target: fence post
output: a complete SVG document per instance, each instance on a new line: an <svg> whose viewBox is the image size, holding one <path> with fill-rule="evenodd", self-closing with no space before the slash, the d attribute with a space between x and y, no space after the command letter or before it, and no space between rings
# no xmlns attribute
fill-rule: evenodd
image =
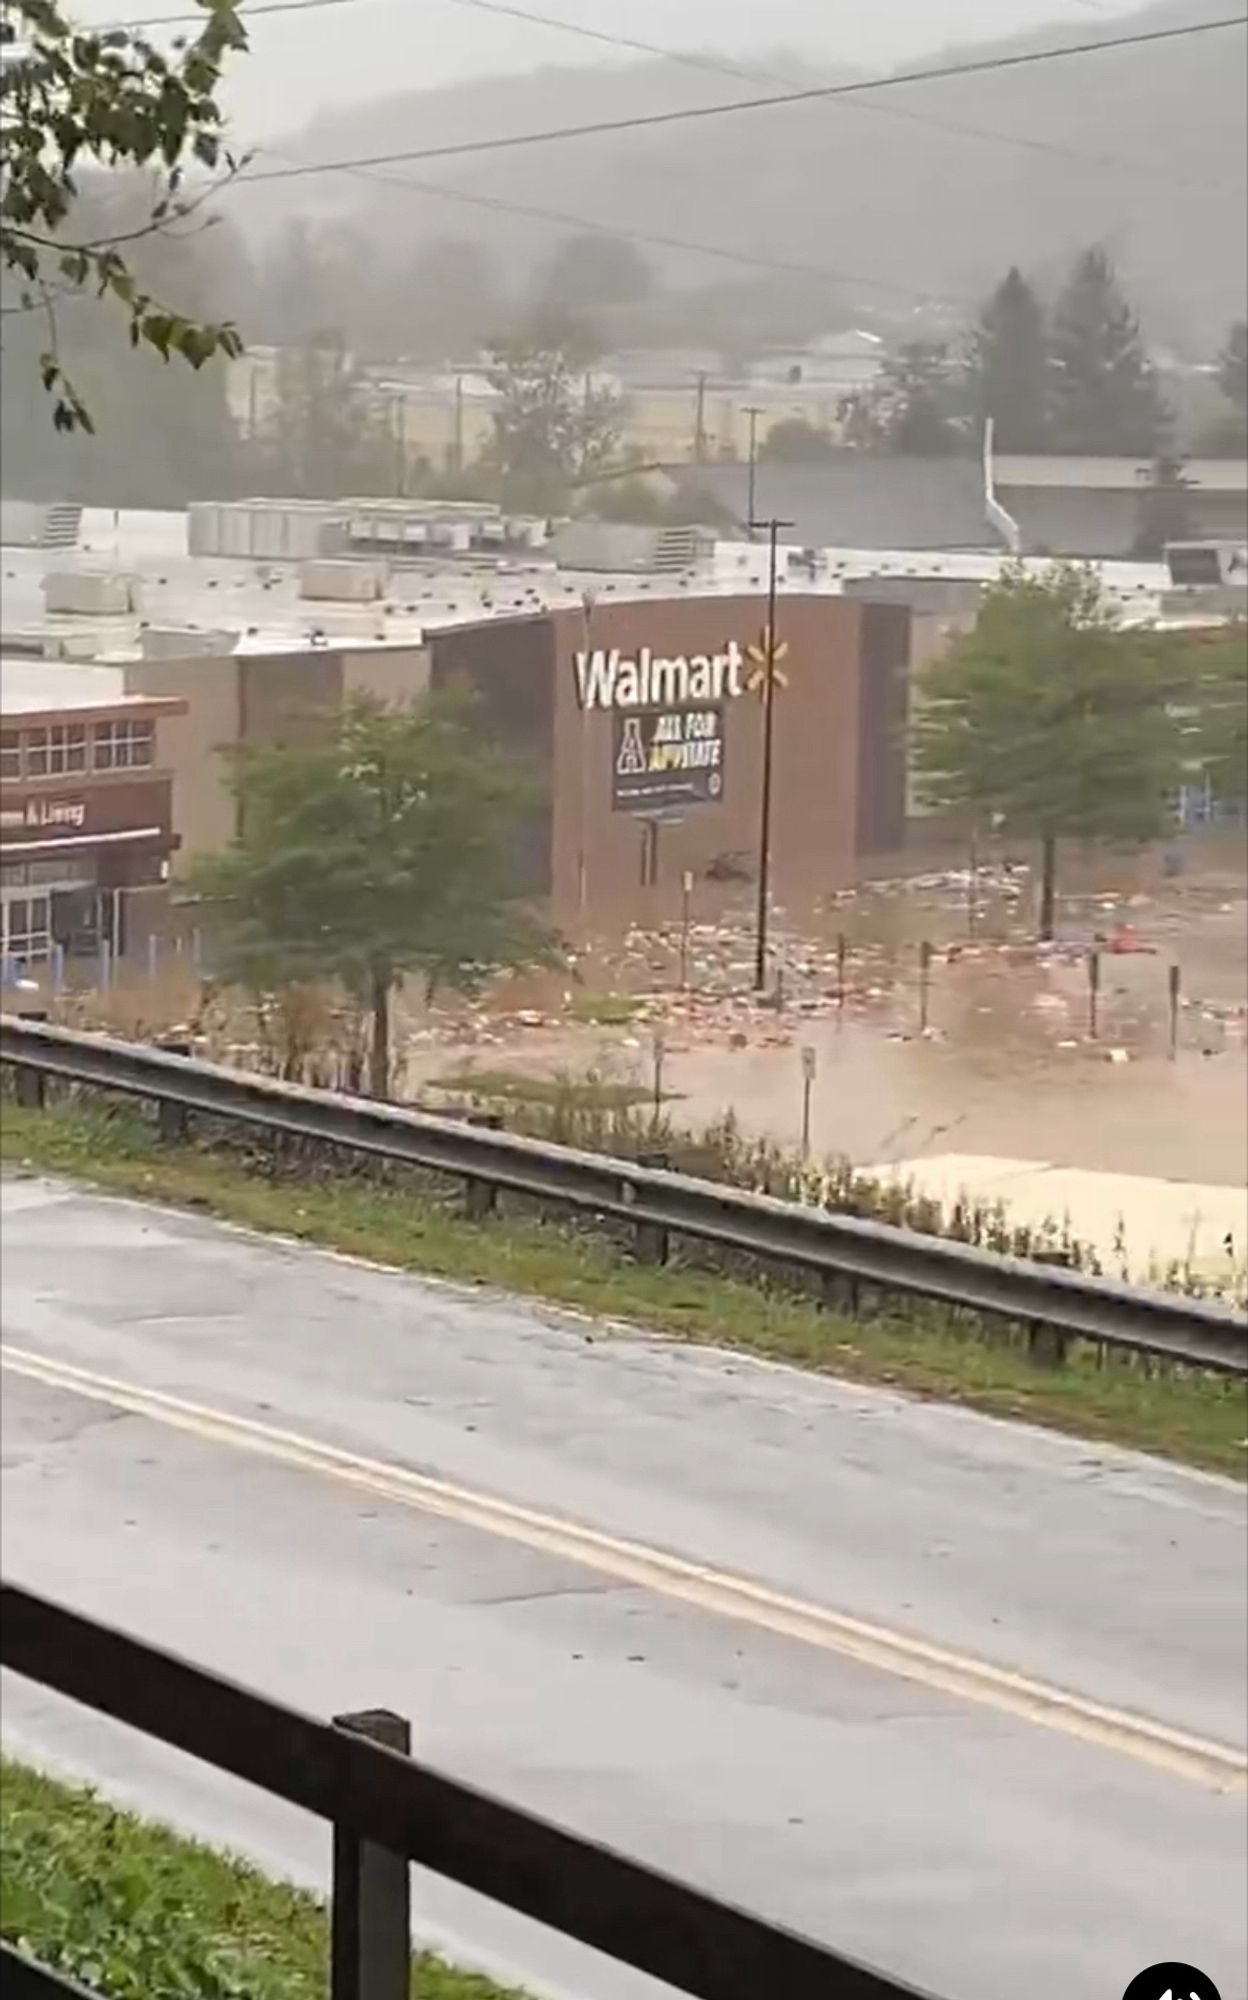
<svg viewBox="0 0 1248 2000"><path fill-rule="evenodd" d="M636 1226L635 1254L639 1262L657 1265L667 1264L669 1253L669 1232L663 1225L639 1220ZM654 1169L667 1169L671 1163L666 1151L648 1151L637 1154L638 1166Z"/></svg>
<svg viewBox="0 0 1248 2000"><path fill-rule="evenodd" d="M44 1108L46 1092L46 1076L44 1072L19 1065L15 1072L14 1087L15 1101L20 1108L39 1111ZM19 1020L32 1023L48 1022L47 1009L20 1009L18 1015Z"/></svg>
<svg viewBox="0 0 1248 2000"><path fill-rule="evenodd" d="M923 940L919 947L919 989L920 1011L920 1033L926 1035L929 1023L930 985L934 949L930 940Z"/></svg>
<svg viewBox="0 0 1248 2000"><path fill-rule="evenodd" d="M1029 1358L1038 1366L1046 1368L1061 1368L1067 1360L1070 1336L1059 1328L1043 1321L1029 1323L1027 1331L1027 1347ZM1062 1249L1038 1252L1034 1258L1035 1262L1062 1268L1071 1268L1072 1262L1070 1254Z"/></svg>
<svg viewBox="0 0 1248 2000"><path fill-rule="evenodd" d="M408 1859L361 1839L336 1823L333 1830L330 2000L408 2000L411 1961L410 1880ZM335 1715L334 1726L410 1756L410 1724L388 1709Z"/></svg>
<svg viewBox="0 0 1248 2000"><path fill-rule="evenodd" d="M158 1102L158 1137L162 1143L181 1143L187 1139L189 1130L189 1110L184 1104L168 1099L160 1098ZM157 1044L164 1052L189 1059L193 1052L191 1043L185 1040L167 1039Z"/></svg>
<svg viewBox="0 0 1248 2000"><path fill-rule="evenodd" d="M495 1183L470 1175L465 1178L465 1216L472 1221L483 1221L495 1213L498 1207L499 1189ZM466 1123L473 1128L496 1131L503 1129L503 1116L496 1112L472 1112L467 1115Z"/></svg>
<svg viewBox="0 0 1248 2000"><path fill-rule="evenodd" d="M838 1313L852 1318L858 1316L861 1303L859 1278L854 1274L842 1271L825 1271L820 1281L820 1302L824 1310Z"/></svg>

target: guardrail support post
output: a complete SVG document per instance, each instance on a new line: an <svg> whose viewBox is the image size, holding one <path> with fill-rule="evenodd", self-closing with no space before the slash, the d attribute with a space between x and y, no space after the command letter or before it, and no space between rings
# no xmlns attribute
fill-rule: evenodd
<svg viewBox="0 0 1248 2000"><path fill-rule="evenodd" d="M468 1176L465 1180L465 1214L470 1221L485 1221L498 1210L499 1191L497 1185L476 1176ZM475 1112L467 1115L466 1123L475 1128L496 1131L503 1129L502 1115L494 1112Z"/></svg>
<svg viewBox="0 0 1248 2000"><path fill-rule="evenodd" d="M1068 1352L1070 1336L1057 1326L1041 1321L1029 1323L1027 1334L1027 1347L1029 1358L1039 1367L1058 1368L1065 1364ZM1059 1268L1070 1268L1072 1259L1064 1249L1037 1252L1034 1261Z"/></svg>
<svg viewBox="0 0 1248 2000"><path fill-rule="evenodd" d="M669 1231L660 1224L641 1221L636 1226L635 1254L639 1262L656 1265L664 1265L668 1262L670 1244ZM638 1154L638 1165L647 1168L665 1170L671 1165L666 1151L648 1151Z"/></svg>
<svg viewBox="0 0 1248 2000"><path fill-rule="evenodd" d="M185 1105L173 1100L161 1098L158 1102L158 1136L162 1143L181 1143L187 1139L189 1128L189 1111ZM193 1052L191 1043L183 1040L164 1040L157 1045L164 1051L181 1057L189 1058Z"/></svg>
<svg viewBox="0 0 1248 2000"><path fill-rule="evenodd" d="M44 1108L46 1093L46 1078L43 1072L19 1066L15 1069L14 1094L17 1105L22 1109L40 1110ZM18 1017L22 1022L37 1023L47 1023L49 1013L44 1009L26 1009L20 1011Z"/></svg>
<svg viewBox="0 0 1248 2000"><path fill-rule="evenodd" d="M825 1310L854 1316L858 1315L860 1304L860 1288L858 1278L853 1274L841 1271L824 1272L821 1287L821 1304Z"/></svg>
<svg viewBox="0 0 1248 2000"><path fill-rule="evenodd" d="M408 2000L411 1957L410 1878L408 1859L359 1838L336 1823L333 1832L330 2000ZM334 1725L410 1756L410 1724L388 1709L336 1715Z"/></svg>
<svg viewBox="0 0 1248 2000"><path fill-rule="evenodd" d="M20 1108L31 1110L42 1110L45 1102L45 1077L43 1073L20 1065L16 1069L14 1086L15 1100Z"/></svg>

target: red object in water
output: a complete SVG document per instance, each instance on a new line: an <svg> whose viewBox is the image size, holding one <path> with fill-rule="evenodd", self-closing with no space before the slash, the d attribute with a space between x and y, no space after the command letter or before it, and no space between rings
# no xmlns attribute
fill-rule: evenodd
<svg viewBox="0 0 1248 2000"><path fill-rule="evenodd" d="M1155 954L1157 947L1144 940L1132 925L1119 925L1110 932L1107 949L1114 955Z"/></svg>

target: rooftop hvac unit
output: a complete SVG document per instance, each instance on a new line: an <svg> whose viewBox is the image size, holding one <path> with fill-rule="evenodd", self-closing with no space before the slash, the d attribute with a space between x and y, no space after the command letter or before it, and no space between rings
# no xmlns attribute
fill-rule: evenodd
<svg viewBox="0 0 1248 2000"><path fill-rule="evenodd" d="M365 561L323 558L303 562L299 575L299 596L304 599L323 601L370 602L385 596L387 581L385 566Z"/></svg>
<svg viewBox="0 0 1248 2000"><path fill-rule="evenodd" d="M1210 541L1167 544L1166 559L1172 584L1178 588L1205 587L1222 587L1248 589L1248 544Z"/></svg>
<svg viewBox="0 0 1248 2000"><path fill-rule="evenodd" d="M713 551L713 539L700 527L659 528L628 524L603 523L587 520L574 520L558 527L552 540L552 550L556 563L564 569L641 574L679 574L694 567Z"/></svg>
<svg viewBox="0 0 1248 2000"><path fill-rule="evenodd" d="M177 660L233 655L239 636L236 630L148 626L139 633L140 654L144 660Z"/></svg>
<svg viewBox="0 0 1248 2000"><path fill-rule="evenodd" d="M83 510L81 505L74 503L45 503L5 500L0 505L0 541L9 546L48 548L71 548L77 545Z"/></svg>
<svg viewBox="0 0 1248 2000"><path fill-rule="evenodd" d="M42 581L47 614L98 616L130 615L139 609L139 582L135 576L123 572L73 569L47 572Z"/></svg>
<svg viewBox="0 0 1248 2000"><path fill-rule="evenodd" d="M343 508L335 503L259 498L227 502L193 502L187 509L187 544L190 555L268 561L299 561L341 546L343 531Z"/></svg>

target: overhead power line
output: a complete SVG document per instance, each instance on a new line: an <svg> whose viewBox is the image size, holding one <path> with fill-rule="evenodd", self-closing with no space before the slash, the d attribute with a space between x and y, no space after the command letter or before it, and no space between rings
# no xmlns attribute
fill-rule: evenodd
<svg viewBox="0 0 1248 2000"><path fill-rule="evenodd" d="M1142 47L1165 45L1197 36L1247 26L1247 14L1175 27L1063 45L1056 48L932 67L836 85L820 86L729 102L542 129L534 132L487 137L435 146L260 170L240 176L242 183L270 182L359 167L375 167L472 156L573 139L688 124L746 112L832 100L913 84L948 80L959 77L1003 73L1047 63Z"/></svg>
<svg viewBox="0 0 1248 2000"><path fill-rule="evenodd" d="M254 0L254 5L248 0L241 9L244 26L247 19L263 15L307 13L325 8L358 4L358 0ZM109 25L130 30L145 30L158 27L203 26L209 17L203 9L163 15L121 19Z"/></svg>
<svg viewBox="0 0 1248 2000"><path fill-rule="evenodd" d="M970 294L956 294L789 260L777 259L718 245L605 223L576 214L379 172L367 167L344 166L341 171L376 185L558 225L766 271L773 274L804 277L840 288L861 287L915 300L921 303L964 306L976 303Z"/></svg>
<svg viewBox="0 0 1248 2000"><path fill-rule="evenodd" d="M785 90L801 88L792 77L776 71L707 54L674 49L536 11L504 0L448 0L448 4L490 15L510 19L670 63L707 74L778 85ZM1021 134L1007 133L943 118L910 108L852 98L845 109L922 125L957 136L1022 151L1075 160L1135 174L1164 173L1170 183L1182 178L1167 167ZM1217 184L1192 180L1193 185L1209 187Z"/></svg>

